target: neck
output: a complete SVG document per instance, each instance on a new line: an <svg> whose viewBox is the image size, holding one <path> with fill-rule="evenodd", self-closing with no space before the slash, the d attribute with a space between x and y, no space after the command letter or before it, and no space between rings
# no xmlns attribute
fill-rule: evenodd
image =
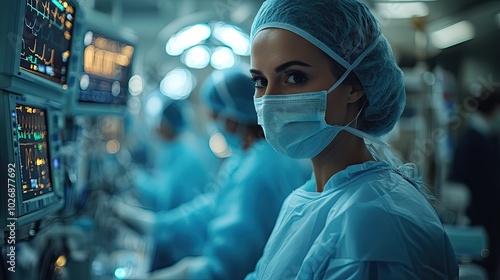
<svg viewBox="0 0 500 280"><path fill-rule="evenodd" d="M368 161L373 160L373 157L366 147L364 140L343 130L337 136L332 143L319 154L316 157L312 158L312 163L316 181L316 189L318 192L322 192L327 181L335 174L353 164L359 164Z"/></svg>

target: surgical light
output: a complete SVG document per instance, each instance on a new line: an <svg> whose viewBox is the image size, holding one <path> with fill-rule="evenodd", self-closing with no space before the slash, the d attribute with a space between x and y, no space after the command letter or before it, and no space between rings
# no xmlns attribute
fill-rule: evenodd
<svg viewBox="0 0 500 280"><path fill-rule="evenodd" d="M211 56L211 61L210 63L213 68L218 69L224 69L229 68L235 65L236 63L236 59L233 52L229 48L225 47L217 47Z"/></svg>
<svg viewBox="0 0 500 280"><path fill-rule="evenodd" d="M169 39L166 45L166 50L167 54L174 56L182 54L185 50L200 43L205 40L209 38L211 34L211 28L206 24L197 24L185 28L174 35Z"/></svg>
<svg viewBox="0 0 500 280"><path fill-rule="evenodd" d="M166 96L171 98L175 100L184 99L188 97L193 89L196 83L195 79L191 72L186 69L182 68L176 68L171 71L164 77L160 83L160 91Z"/></svg>
<svg viewBox="0 0 500 280"><path fill-rule="evenodd" d="M431 41L434 46L440 49L444 49L458 44L469 40L473 39L475 35L475 31L474 27L471 22L464 20L448 26L436 31L432 32L430 36Z"/></svg>
<svg viewBox="0 0 500 280"><path fill-rule="evenodd" d="M235 54L239 55L243 55L247 56L250 52L250 43L249 36L234 26L222 23L216 23L214 27L214 37L221 42L232 49Z"/></svg>
<svg viewBox="0 0 500 280"><path fill-rule="evenodd" d="M209 64L210 60L210 49L207 47L202 45L198 45L191 48L187 50L181 58L181 61L187 66L191 68L197 69L201 69L206 67Z"/></svg>

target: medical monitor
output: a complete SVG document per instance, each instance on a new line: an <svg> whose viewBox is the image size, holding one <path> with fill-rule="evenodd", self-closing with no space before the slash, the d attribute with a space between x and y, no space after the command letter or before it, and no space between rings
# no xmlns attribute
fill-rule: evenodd
<svg viewBox="0 0 500 280"><path fill-rule="evenodd" d="M5 40L0 43L0 55L1 65L0 88L24 94L28 92L45 98L60 99L60 95L66 92L68 88L68 81L72 72L69 67L72 56L72 43L75 29L76 11L76 4L69 0L18 0L14 1L4 1L0 10L1 21L0 34Z"/></svg>
<svg viewBox="0 0 500 280"><path fill-rule="evenodd" d="M22 194L23 201L49 194L53 192L53 187L50 164L51 162L49 147L48 148L47 109L20 104L16 104L18 139L20 158L20 167Z"/></svg>
<svg viewBox="0 0 500 280"><path fill-rule="evenodd" d="M4 132L1 143L7 143L1 146L1 165L2 173L6 175L6 180L2 184L0 193L3 200L1 212L1 224L3 229L11 221L16 221L18 226L23 226L35 221L42 219L60 209L64 202L62 186L62 174L59 156L61 123L58 105L52 102L34 97L20 95L3 91L0 91L1 105L2 111L0 128Z"/></svg>
<svg viewBox="0 0 500 280"><path fill-rule="evenodd" d="M79 76L75 82L74 97L72 97L70 114L90 115L101 114L120 114L125 112L129 96L129 81L132 75L134 58L135 44L117 29L113 31L102 28L90 23L86 23L82 37L82 53L78 69Z"/></svg>

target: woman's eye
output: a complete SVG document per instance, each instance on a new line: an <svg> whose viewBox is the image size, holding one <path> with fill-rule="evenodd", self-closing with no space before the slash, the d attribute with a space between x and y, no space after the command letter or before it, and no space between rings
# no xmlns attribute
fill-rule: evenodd
<svg viewBox="0 0 500 280"><path fill-rule="evenodd" d="M300 74L290 74L285 82L295 84L304 82L306 80L304 76Z"/></svg>
<svg viewBox="0 0 500 280"><path fill-rule="evenodd" d="M256 78L252 78L252 80L256 88L259 88L266 87L268 83L267 84L267 80L259 77L254 77Z"/></svg>

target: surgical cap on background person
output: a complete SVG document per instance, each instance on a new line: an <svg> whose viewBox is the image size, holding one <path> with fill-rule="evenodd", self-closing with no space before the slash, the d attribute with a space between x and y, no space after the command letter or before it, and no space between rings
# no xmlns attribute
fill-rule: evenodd
<svg viewBox="0 0 500 280"><path fill-rule="evenodd" d="M254 86L247 71L242 67L229 68L231 69L216 70L209 75L202 84L200 93L202 101L208 106L217 114L224 117L229 117L234 119L243 124L257 124L257 117L253 102Z"/></svg>
<svg viewBox="0 0 500 280"><path fill-rule="evenodd" d="M363 4L355 0L317 0L313 1L291 0L267 0L263 4L255 18L252 26L251 35L252 41L258 32L266 28L281 28L292 32L302 37L320 49L341 65L347 69L369 48L371 44L375 44L353 71L361 82L367 97L367 103L364 108L365 132L375 136L380 136L390 132L401 115L404 108L406 98L402 72L397 65L393 53L376 20L367 7Z"/></svg>
<svg viewBox="0 0 500 280"><path fill-rule="evenodd" d="M163 111L161 116L160 125L166 123L172 128L173 132L177 135L183 132L186 127L186 122L185 118L183 114L182 107L179 101L171 101L171 103L167 105Z"/></svg>

